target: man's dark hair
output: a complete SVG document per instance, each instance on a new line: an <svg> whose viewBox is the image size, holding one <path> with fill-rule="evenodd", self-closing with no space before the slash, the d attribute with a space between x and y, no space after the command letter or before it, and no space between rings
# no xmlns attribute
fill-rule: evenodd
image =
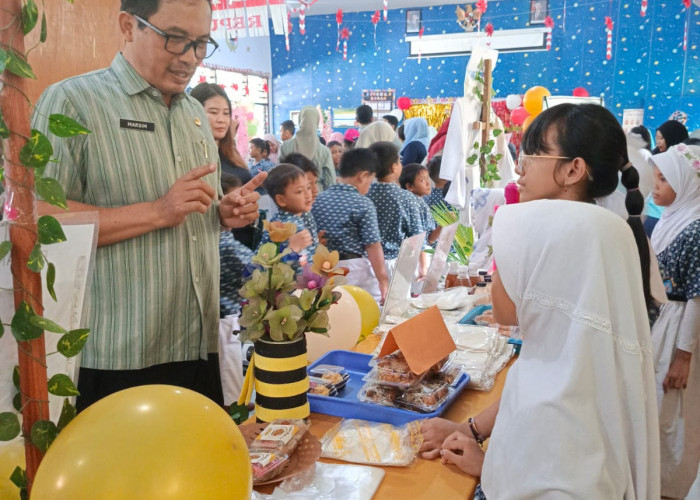
<svg viewBox="0 0 700 500"><path fill-rule="evenodd" d="M398 120L395 116L391 115L385 115L381 118L391 125L394 130L396 130L398 126L399 121Z"/></svg>
<svg viewBox="0 0 700 500"><path fill-rule="evenodd" d="M371 107L367 104L363 104L356 108L356 118L357 122L361 125L367 125L371 123L373 119L373 111Z"/></svg>
<svg viewBox="0 0 700 500"><path fill-rule="evenodd" d="M282 128L288 131L292 134L292 137L295 133L295 126L293 121L291 120L286 120L281 123L281 128Z"/></svg>
<svg viewBox="0 0 700 500"><path fill-rule="evenodd" d="M124 11L130 14L138 16L147 21L151 16L157 12L160 7L161 3L166 0L121 0L121 11ZM211 7L211 0L206 0L210 7ZM140 28L146 28L143 26L139 23Z"/></svg>
<svg viewBox="0 0 700 500"><path fill-rule="evenodd" d="M375 153L367 148L354 148L343 153L339 166L339 177L353 177L359 173L365 171L371 173L376 173L379 161Z"/></svg>

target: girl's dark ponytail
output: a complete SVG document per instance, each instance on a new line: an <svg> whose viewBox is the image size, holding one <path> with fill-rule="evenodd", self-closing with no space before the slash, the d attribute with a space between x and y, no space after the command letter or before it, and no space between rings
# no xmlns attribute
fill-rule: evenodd
<svg viewBox="0 0 700 500"><path fill-rule="evenodd" d="M651 263L649 242L645 233L641 218L641 214L644 207L645 200L638 188L639 184L639 175L636 169L629 161L622 169L621 182L627 191L625 199L625 206L629 216L627 221L632 230L638 250L640 258L643 286L643 290L648 312L650 317L655 317L657 307L651 295L650 286L650 267Z"/></svg>

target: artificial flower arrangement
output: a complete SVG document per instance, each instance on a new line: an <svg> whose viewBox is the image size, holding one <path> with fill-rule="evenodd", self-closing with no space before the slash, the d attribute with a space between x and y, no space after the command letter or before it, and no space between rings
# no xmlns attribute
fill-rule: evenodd
<svg viewBox="0 0 700 500"><path fill-rule="evenodd" d="M341 292L333 289L345 282L346 268L338 268L339 255L337 251L329 252L325 245L318 245L311 263L305 262L297 279L294 265L300 260L285 243L297 230L296 224L264 221L264 229L268 231L271 242L263 244L252 259L252 275L239 292L245 300L240 321L242 327L241 340L254 342L260 339L275 342L298 340L306 332L313 332L328 336L328 309L340 300Z"/></svg>

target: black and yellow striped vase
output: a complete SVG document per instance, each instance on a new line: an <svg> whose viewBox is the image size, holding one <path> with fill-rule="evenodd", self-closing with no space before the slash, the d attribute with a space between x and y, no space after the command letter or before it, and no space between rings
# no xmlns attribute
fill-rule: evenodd
<svg viewBox="0 0 700 500"><path fill-rule="evenodd" d="M294 341L280 342L272 342L259 340L254 343L255 350L254 358L255 415L258 421L267 422L282 418L295 419L304 419L310 416L310 410L307 398L307 392L309 388L309 382L306 370L308 362L307 356L306 338L304 334L300 339Z"/></svg>

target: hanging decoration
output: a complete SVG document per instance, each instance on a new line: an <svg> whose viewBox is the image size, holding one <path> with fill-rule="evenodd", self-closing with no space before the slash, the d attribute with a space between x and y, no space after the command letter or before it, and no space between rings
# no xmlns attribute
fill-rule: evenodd
<svg viewBox="0 0 700 500"><path fill-rule="evenodd" d="M299 31L301 35L305 35L306 33L305 21L306 13L306 6L303 2L300 7L299 16Z"/></svg>
<svg viewBox="0 0 700 500"><path fill-rule="evenodd" d="M683 46L683 50L687 52L687 45L689 26L690 22L690 18L691 0L683 0L683 4L686 10L686 21L684 27Z"/></svg>
<svg viewBox="0 0 700 500"><path fill-rule="evenodd" d="M605 21L606 29L605 29L607 37L606 40L606 59L609 60L612 58L612 38L613 26L614 24L611 17L606 16Z"/></svg>
<svg viewBox="0 0 700 500"><path fill-rule="evenodd" d="M566 32L566 28L565 30L566 24L566 10L567 0L564 0L563 10L562 17L562 31L565 32Z"/></svg>
<svg viewBox="0 0 700 500"><path fill-rule="evenodd" d="M548 15L545 19L545 25L547 29L546 36L546 49L547 51L551 50L552 42L552 33L554 25L554 22L552 17Z"/></svg>
<svg viewBox="0 0 700 500"><path fill-rule="evenodd" d="M341 38L343 41L343 60L347 60L347 40L349 39L350 33L348 29L349 28L343 28L341 32Z"/></svg>
<svg viewBox="0 0 700 500"><path fill-rule="evenodd" d="M489 22L485 27L485 32L487 36L487 46L489 46L490 48L491 43L491 39L493 35L494 29L493 25Z"/></svg>
<svg viewBox="0 0 700 500"><path fill-rule="evenodd" d="M476 3L476 9L479 14L478 20L478 29L476 30L480 31L480 24L481 16L486 13L487 7L487 0L478 0Z"/></svg>
<svg viewBox="0 0 700 500"><path fill-rule="evenodd" d="M288 53L290 51L290 47L289 36L292 32L293 26L292 27L291 16L291 12L287 11L287 29L285 33L285 46Z"/></svg>
<svg viewBox="0 0 700 500"><path fill-rule="evenodd" d="M408 110L411 106L411 99L405 96L398 98L396 102L397 106L400 110L404 111Z"/></svg>
<svg viewBox="0 0 700 500"><path fill-rule="evenodd" d="M422 46L419 42L418 47L418 64L422 63L421 62L422 56ZM421 27L419 31L419 40L422 39L424 31L424 27Z"/></svg>
<svg viewBox="0 0 700 500"><path fill-rule="evenodd" d="M343 21L343 13L342 9L338 9L336 13L337 31L337 37L336 52L340 51L339 50L340 44L340 37L341 25Z"/></svg>
<svg viewBox="0 0 700 500"><path fill-rule="evenodd" d="M387 22L388 14L388 0L383 0L383 19L386 23Z"/></svg>
<svg viewBox="0 0 700 500"><path fill-rule="evenodd" d="M641 17L645 17L646 15L648 4L648 0L642 0L641 4L641 8L640 13Z"/></svg>
<svg viewBox="0 0 700 500"><path fill-rule="evenodd" d="M479 11L474 9L471 4L465 5L466 10L461 8L458 4L455 11L458 25L467 32L473 32L477 26L481 15Z"/></svg>
<svg viewBox="0 0 700 500"><path fill-rule="evenodd" d="M377 10L371 17L371 21L373 25L374 31L374 42L375 50L377 45L376 40L376 33L377 25L380 19L380 11Z"/></svg>

